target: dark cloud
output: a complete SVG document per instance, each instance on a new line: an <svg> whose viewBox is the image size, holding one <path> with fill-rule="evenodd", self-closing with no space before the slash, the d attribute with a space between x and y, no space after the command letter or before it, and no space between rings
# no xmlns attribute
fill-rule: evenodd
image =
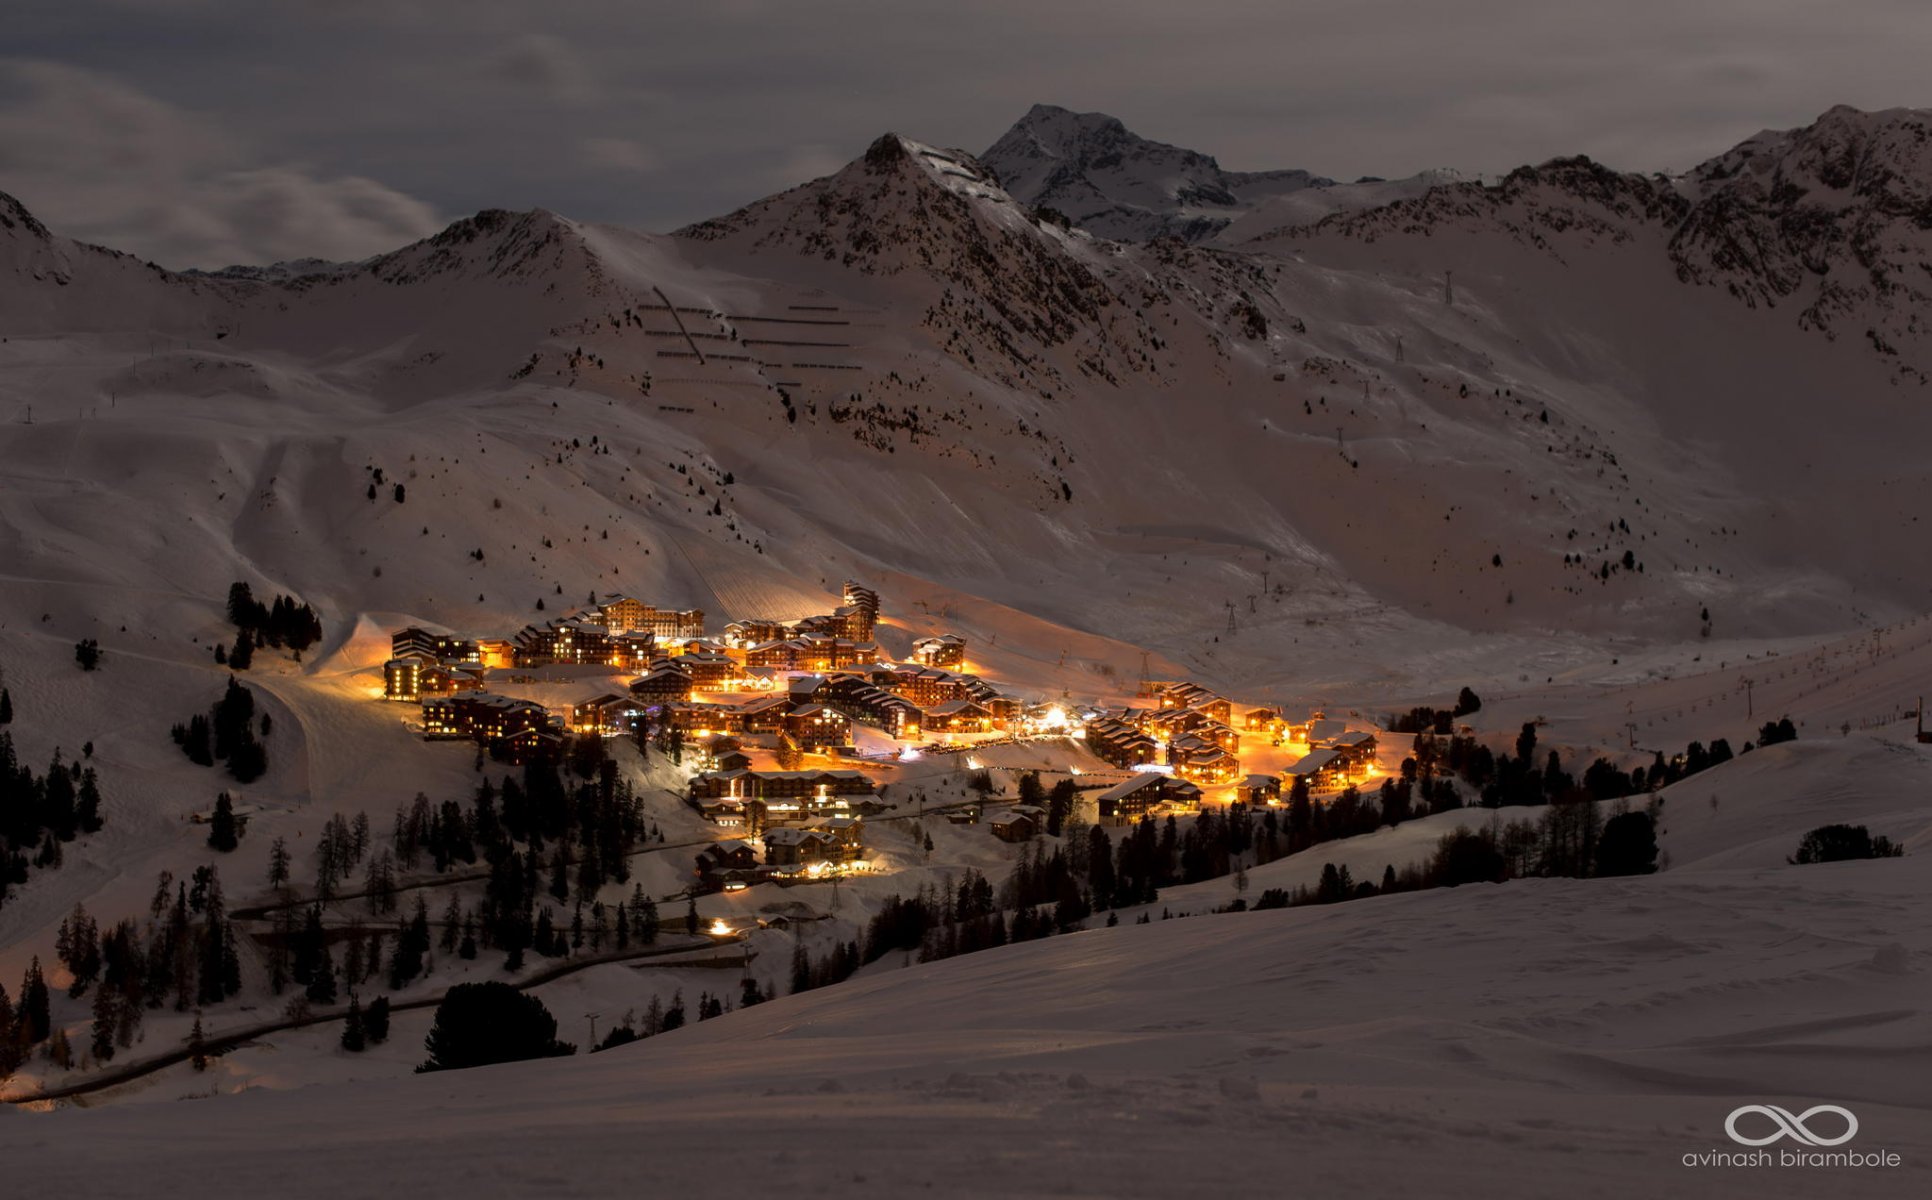
<svg viewBox="0 0 1932 1200"><path fill-rule="evenodd" d="M837 165L886 128L977 151L1036 101L1114 113L1140 133L1213 153L1232 168L1302 167L1336 177L1403 174L1438 165L1485 173L1578 151L1631 170L1679 170L1763 128L1801 124L1836 102L1871 108L1926 103L1923 65L1932 49L1932 9L1917 0L1633 0L1591 5L1552 0L1071 0L899 0L724 0L672 6L617 0L555 0L540 10L508 0L12 0L7 50L30 68L77 70L112 93L70 96L63 120L87 152L20 137L22 113L47 110L29 80L0 101L0 188L51 195L95 229L182 255L325 253L483 206L542 207L660 229L717 213ZM213 141L189 171L96 125L114 122L90 104L153 105L170 144ZM295 214L314 204L314 235L288 225L251 232L219 192L253 186L246 210ZM173 199L147 216L141 192ZM60 212L47 213L56 228L84 232Z"/></svg>

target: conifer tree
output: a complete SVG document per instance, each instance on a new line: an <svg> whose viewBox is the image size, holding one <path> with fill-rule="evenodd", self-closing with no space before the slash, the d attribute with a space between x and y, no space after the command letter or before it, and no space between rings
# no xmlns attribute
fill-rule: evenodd
<svg viewBox="0 0 1932 1200"><path fill-rule="evenodd" d="M207 1069L208 1061L202 1024L199 1014L196 1015L190 1034L189 1043L190 1059L193 1070L203 1072Z"/></svg>
<svg viewBox="0 0 1932 1200"><path fill-rule="evenodd" d="M210 847L220 852L231 852L238 847L237 823L230 795L225 791L218 794L210 823L210 831L206 842Z"/></svg>
<svg viewBox="0 0 1932 1200"><path fill-rule="evenodd" d="M110 1062L116 1050L115 1035L118 1026L120 993L117 988L102 986L96 990L92 1008L92 1025L90 1051L95 1061L102 1064Z"/></svg>
<svg viewBox="0 0 1932 1200"><path fill-rule="evenodd" d="M252 665L252 658L255 647L254 638L246 628L238 633L233 646L228 655L227 665L233 670L242 671L248 670Z"/></svg>
<svg viewBox="0 0 1932 1200"><path fill-rule="evenodd" d="M327 1005L336 1003L338 994L335 965L325 942L320 957L315 967L306 990L307 997L312 1004Z"/></svg>
<svg viewBox="0 0 1932 1200"><path fill-rule="evenodd" d="M363 1015L364 1030L368 1041L373 1044L379 1044L386 1041L389 1032L390 1018L390 1002L387 996L377 996Z"/></svg>
<svg viewBox="0 0 1932 1200"><path fill-rule="evenodd" d="M349 1008L344 1020L344 1025L340 1040L341 1047L352 1053L361 1053L367 1046L364 1016L358 999L352 995Z"/></svg>
<svg viewBox="0 0 1932 1200"><path fill-rule="evenodd" d="M52 1029L49 993L38 957L34 955L23 979L16 1017L17 1035L26 1046L35 1045L47 1039Z"/></svg>

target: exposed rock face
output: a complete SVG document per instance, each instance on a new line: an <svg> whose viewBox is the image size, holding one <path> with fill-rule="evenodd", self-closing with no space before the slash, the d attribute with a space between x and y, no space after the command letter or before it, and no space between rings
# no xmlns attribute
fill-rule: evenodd
<svg viewBox="0 0 1932 1200"><path fill-rule="evenodd" d="M1333 182L1299 169L1251 173L1225 171L1212 156L1139 137L1114 118L1100 113L1076 113L1054 106L1036 105L980 158L1015 199L1030 206L1054 210L1098 236L1121 241L1145 241L1160 237L1205 241L1262 200Z"/></svg>

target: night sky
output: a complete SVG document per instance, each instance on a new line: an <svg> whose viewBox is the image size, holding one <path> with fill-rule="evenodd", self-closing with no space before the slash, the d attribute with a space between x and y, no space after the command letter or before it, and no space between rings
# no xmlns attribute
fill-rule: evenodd
<svg viewBox="0 0 1932 1200"><path fill-rule="evenodd" d="M479 207L547 207L570 216L665 231L833 170L887 129L978 153L1036 101L1115 114L1141 135L1212 153L1233 170L1298 167L1333 177L1398 176L1434 166L1493 173L1560 154L1585 153L1625 170L1681 170L1761 129L1802 125L1835 103L1877 108L1931 104L1932 8L1919 0L1304 0L880 2L848 0L568 0L542 5L480 0L8 0L0 27L0 183L58 232L127 249L174 267L306 257L354 258L392 248Z"/></svg>

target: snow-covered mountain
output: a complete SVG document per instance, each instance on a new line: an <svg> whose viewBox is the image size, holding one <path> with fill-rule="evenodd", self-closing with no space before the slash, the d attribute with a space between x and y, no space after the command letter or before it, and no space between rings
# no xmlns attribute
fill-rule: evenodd
<svg viewBox="0 0 1932 1200"><path fill-rule="evenodd" d="M1436 170L1397 180L1367 179L1345 184L1297 169L1250 172L1227 171L1210 155L1140 137L1106 113L1078 113L1050 105L1035 105L979 158L1013 197L1029 207L1055 212L1096 236L1131 243L1167 237L1234 245L1283 226L1309 224L1333 212L1376 207L1461 178L1455 170Z"/></svg>
<svg viewBox="0 0 1932 1200"><path fill-rule="evenodd" d="M1260 202L1333 182L1302 170L1227 172L1210 156L1137 136L1115 118L1099 113L1078 113L1049 105L1035 105L980 157L1010 194L1027 205L1050 208L1098 236L1125 241L1146 241L1160 236L1204 241Z"/></svg>
<svg viewBox="0 0 1932 1200"><path fill-rule="evenodd" d="M1757 140L1684 182L1618 174L1576 159L1520 170L1494 186L1450 182L1388 205L1261 231L1240 246L1114 243L1036 216L972 156L889 135L841 172L664 238L544 214L480 213L413 247L331 270L181 275L59 238L10 201L0 232L13 414L3 436L24 462L149 463L120 493L77 465L78 507L124 504L142 529L175 512L195 479L217 480L194 510L209 592L249 573L341 607L500 622L538 596L624 582L675 601L738 611L771 588L816 590L831 561L1037 616L1064 634L1149 645L1210 676L1334 681L1355 674L1363 655L1398 673L1446 627L1500 636L1696 635L1709 608L1721 633L1805 633L1910 610L1932 585L1932 554L1913 527L1929 476L1888 451L1932 420L1907 402L1925 358L1913 296L1914 114L1832 115L1812 131ZM1838 127L1869 127L1885 168L1801 200L1790 182ZM357 475L376 465L416 472L408 517L362 502ZM233 533L264 518L242 500L270 489L293 538L328 531L329 549ZM572 512L579 538L476 562L468 552L493 539L526 547L554 512ZM454 461L451 440L551 467L504 481ZM1399 627L1364 649L1320 620L1346 611L1386 613ZM71 575L67 553L14 527L0 532L43 575ZM1843 451L1823 456L1790 430L1828 410ZM686 457L734 484L695 492ZM1794 281L1839 299L1828 325ZM1839 238L1817 234L1816 206L1829 200ZM1227 605L1252 608L1226 651ZM182 446L163 463L142 452L159 437ZM1844 528L1848 500L1879 516ZM648 516L620 541L602 527ZM449 548L426 558L403 532Z"/></svg>

